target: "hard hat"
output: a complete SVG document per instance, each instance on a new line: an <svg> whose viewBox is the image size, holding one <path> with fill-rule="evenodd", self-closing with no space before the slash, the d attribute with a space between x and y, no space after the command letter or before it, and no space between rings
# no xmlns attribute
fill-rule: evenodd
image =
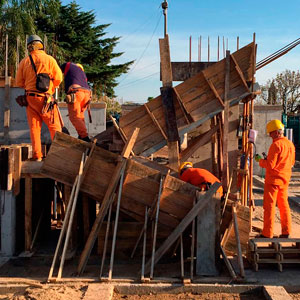
<svg viewBox="0 0 300 300"><path fill-rule="evenodd" d="M284 126L280 120L274 119L276 120L272 120L267 123L266 128L268 134L274 131L279 130L283 130L284 128Z"/></svg>
<svg viewBox="0 0 300 300"><path fill-rule="evenodd" d="M193 167L193 163L191 162L184 162L180 165L179 170L179 174L182 170L183 169L186 167Z"/></svg>
<svg viewBox="0 0 300 300"><path fill-rule="evenodd" d="M83 72L84 70L83 66L79 63L76 64Z"/></svg>
<svg viewBox="0 0 300 300"><path fill-rule="evenodd" d="M35 41L39 41L40 42L44 45L42 39L37 35L30 35L27 40L27 46L31 43Z"/></svg>

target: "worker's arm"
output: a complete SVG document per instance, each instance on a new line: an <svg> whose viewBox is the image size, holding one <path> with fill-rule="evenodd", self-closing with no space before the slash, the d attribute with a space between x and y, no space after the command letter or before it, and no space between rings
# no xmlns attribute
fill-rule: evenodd
<svg viewBox="0 0 300 300"><path fill-rule="evenodd" d="M60 87L59 86L62 81L62 74L61 70L56 61L53 57L52 66L52 70L51 75L52 73L52 79L54 88Z"/></svg>
<svg viewBox="0 0 300 300"><path fill-rule="evenodd" d="M25 80L23 75L24 61L25 60L22 60L19 65L16 76L16 83L15 81L16 86L20 87L21 88L25 88Z"/></svg>
<svg viewBox="0 0 300 300"><path fill-rule="evenodd" d="M274 169L277 163L278 157L279 152L280 154L280 150L277 145L273 144L270 147L269 152L267 158L268 159L261 159L259 162L260 167L265 168L267 168Z"/></svg>

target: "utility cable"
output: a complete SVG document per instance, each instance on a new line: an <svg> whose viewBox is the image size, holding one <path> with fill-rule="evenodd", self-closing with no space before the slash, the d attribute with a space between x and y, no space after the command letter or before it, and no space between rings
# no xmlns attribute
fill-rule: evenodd
<svg viewBox="0 0 300 300"><path fill-rule="evenodd" d="M130 33L127 35L123 37L121 37L119 41L123 41L127 39L137 32L144 28L144 26L148 24L153 18L153 17L157 12L156 10L147 20ZM158 9L160 9L160 5L159 4Z"/></svg>
<svg viewBox="0 0 300 300"><path fill-rule="evenodd" d="M148 78L158 74L160 74L160 72L156 72L156 73L151 74L142 78L136 80L120 86L118 87L119 89L131 87L129 86L136 84L138 82L143 81Z"/></svg>
<svg viewBox="0 0 300 300"><path fill-rule="evenodd" d="M135 63L133 67L131 68L127 74L128 75L124 77L119 83L119 84L125 80L136 67L144 55L148 48L150 44L157 29L161 19L162 13L161 13L156 25L153 32L151 37L149 41L141 55Z"/></svg>

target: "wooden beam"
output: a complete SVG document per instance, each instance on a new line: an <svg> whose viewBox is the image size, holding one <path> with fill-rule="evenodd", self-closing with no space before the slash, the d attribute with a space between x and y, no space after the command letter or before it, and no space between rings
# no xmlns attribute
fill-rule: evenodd
<svg viewBox="0 0 300 300"><path fill-rule="evenodd" d="M161 62L161 77L163 84L164 87L172 87L172 71L170 55L169 38L167 34L164 39L159 39L160 58Z"/></svg>
<svg viewBox="0 0 300 300"><path fill-rule="evenodd" d="M231 59L232 59L235 65L235 68L237 72L238 73L240 78L244 85L248 93L249 91L250 93L250 90L248 86L242 71L239 66L239 65L234 57L234 55L231 55Z"/></svg>
<svg viewBox="0 0 300 300"><path fill-rule="evenodd" d="M215 64L217 62L171 62L173 81L184 81L192 77L211 66Z"/></svg>
<svg viewBox="0 0 300 300"><path fill-rule="evenodd" d="M167 140L167 136L157 120L154 115L149 109L148 105L145 102L144 106L146 110L146 111L157 128L158 128L165 140Z"/></svg>
<svg viewBox="0 0 300 300"><path fill-rule="evenodd" d="M25 180L25 251L30 251L31 244L32 240L32 180L30 177L26 177Z"/></svg>
<svg viewBox="0 0 300 300"><path fill-rule="evenodd" d="M185 121L186 119L187 124L189 124L193 122L194 122L194 121L193 117L189 114L188 115L187 110L184 103L183 102L179 94L176 89L176 86L175 88L174 86L173 91L181 109L184 115Z"/></svg>
<svg viewBox="0 0 300 300"><path fill-rule="evenodd" d="M13 184L13 191L15 196L19 194L20 192L20 188L21 170L22 165L21 156L21 148L19 147L14 147L14 165Z"/></svg>
<svg viewBox="0 0 300 300"><path fill-rule="evenodd" d="M214 85L213 86L213 82L210 79L206 77L204 72L203 71L203 75L206 81L214 94L216 98L224 109L225 106L224 101L222 99L216 89Z"/></svg>
<svg viewBox="0 0 300 300"><path fill-rule="evenodd" d="M114 198L114 194L122 172L125 169L127 160L126 160L129 156L136 140L139 132L139 128L135 128L130 138L126 143L122 152L121 157L121 161L118 162L113 174L109 185L107 189L104 197L99 211L97 215L94 223L83 251L80 258L79 263L77 270L78 274L82 273L86 265L91 252L98 234L104 218L107 213L110 206Z"/></svg>
<svg viewBox="0 0 300 300"><path fill-rule="evenodd" d="M156 251L154 259L154 264L156 264L164 254L173 244L179 238L182 233L187 227L195 218L198 214L206 205L211 199L216 192L219 187L220 187L220 183L216 182L206 193L201 195L199 193L197 196L197 203L189 212L175 229L168 237L157 251ZM145 266L145 273L148 273L150 271L151 263L151 259L150 259Z"/></svg>
<svg viewBox="0 0 300 300"><path fill-rule="evenodd" d="M214 127L205 133L199 136L193 140L191 145L180 153L180 161L181 163L185 161L190 157L192 156L192 154L202 146L206 144L211 141L212 136L217 132L218 128L218 127L216 124Z"/></svg>
<svg viewBox="0 0 300 300"><path fill-rule="evenodd" d="M228 146L229 124L229 103L228 98L230 86L230 51L226 50L225 69L225 81L224 98L225 106L224 111L224 115L223 136L223 163L222 182L223 190L226 191L228 186L229 169L228 164Z"/></svg>

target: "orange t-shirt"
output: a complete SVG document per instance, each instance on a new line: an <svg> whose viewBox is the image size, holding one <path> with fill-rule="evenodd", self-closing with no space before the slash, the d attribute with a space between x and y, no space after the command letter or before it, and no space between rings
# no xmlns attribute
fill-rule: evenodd
<svg viewBox="0 0 300 300"><path fill-rule="evenodd" d="M261 159L259 162L260 167L266 168L265 182L269 184L278 185L288 185L291 177L291 169L295 162L295 148L294 144L285 137L280 137L275 139L271 145L268 154L267 159Z"/></svg>
<svg viewBox="0 0 300 300"><path fill-rule="evenodd" d="M55 88L59 87L62 80L62 74L61 70L56 61L52 56L48 55L42 50L36 50L31 52L31 55L35 64L38 73L47 73L50 78L50 82L49 89L47 92L48 94L52 94L55 92ZM23 88L27 91L33 91L38 93L42 93L36 90L36 75L32 66L29 56L21 61L17 72L16 79L16 86Z"/></svg>
<svg viewBox="0 0 300 300"><path fill-rule="evenodd" d="M205 169L197 168L188 168L180 175L180 179L184 181L192 184L200 188L205 188L205 183L211 183L212 186L215 182L220 182L220 180L215 176L211 173ZM222 186L216 191L219 192L222 196L223 194L223 190Z"/></svg>

